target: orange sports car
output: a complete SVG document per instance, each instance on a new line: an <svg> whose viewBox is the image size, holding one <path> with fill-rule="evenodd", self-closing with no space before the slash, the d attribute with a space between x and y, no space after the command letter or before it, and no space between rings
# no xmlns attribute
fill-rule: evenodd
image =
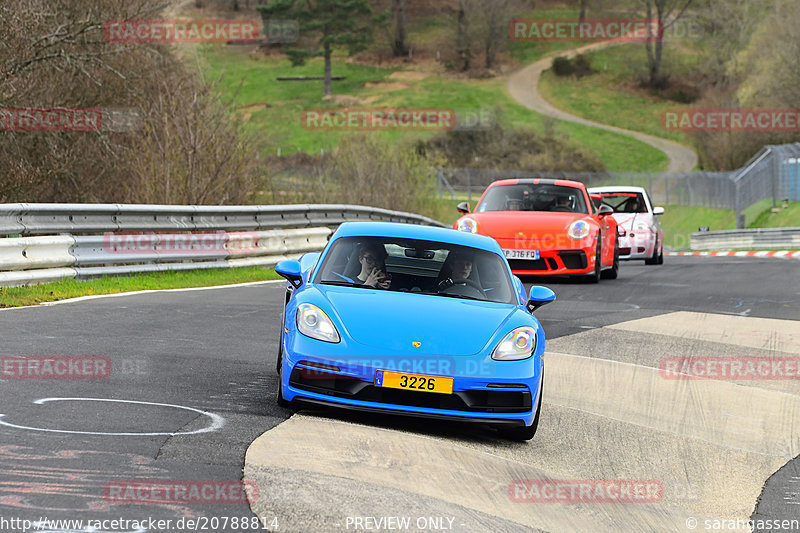
<svg viewBox="0 0 800 533"><path fill-rule="evenodd" d="M619 260L617 226L610 207L603 205L596 207L583 184L576 181L533 178L496 180L487 188L472 213L467 202L459 203L458 210L464 215L454 223L454 229L491 236L499 243L515 275L561 275L586 277L590 282L597 282L602 277L614 280L618 274Z"/></svg>

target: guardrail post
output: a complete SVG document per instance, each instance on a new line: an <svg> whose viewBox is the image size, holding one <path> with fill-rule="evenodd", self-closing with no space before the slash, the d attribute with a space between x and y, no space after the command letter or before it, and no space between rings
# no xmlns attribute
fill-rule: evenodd
<svg viewBox="0 0 800 533"><path fill-rule="evenodd" d="M741 212L741 202L740 183L737 179L734 183L734 201L735 209L736 225L737 229L744 229L745 225L744 216Z"/></svg>

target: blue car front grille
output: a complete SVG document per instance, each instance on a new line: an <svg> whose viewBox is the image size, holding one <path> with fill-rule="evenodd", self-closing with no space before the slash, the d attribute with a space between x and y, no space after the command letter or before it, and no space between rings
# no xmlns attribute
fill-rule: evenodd
<svg viewBox="0 0 800 533"><path fill-rule="evenodd" d="M510 391L486 389L455 390L452 394L441 394L418 391L409 391L375 386L373 383L348 376L339 375L332 373L323 376L318 373L310 374L296 367L291 374L289 384L294 388L336 397L393 405L460 411L492 413L521 413L530 411L532 407L531 394L529 390L514 390Z"/></svg>

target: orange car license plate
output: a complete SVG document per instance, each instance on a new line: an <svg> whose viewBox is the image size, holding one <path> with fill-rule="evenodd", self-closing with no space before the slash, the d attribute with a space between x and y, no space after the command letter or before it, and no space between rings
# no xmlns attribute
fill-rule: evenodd
<svg viewBox="0 0 800 533"><path fill-rule="evenodd" d="M536 260L540 259L540 250L530 250L508 249L503 249L504 254L507 259L515 259Z"/></svg>
<svg viewBox="0 0 800 533"><path fill-rule="evenodd" d="M376 386L400 389L447 394L451 394L453 390L453 378L449 377L422 375L380 370L377 370L375 377L375 384Z"/></svg>

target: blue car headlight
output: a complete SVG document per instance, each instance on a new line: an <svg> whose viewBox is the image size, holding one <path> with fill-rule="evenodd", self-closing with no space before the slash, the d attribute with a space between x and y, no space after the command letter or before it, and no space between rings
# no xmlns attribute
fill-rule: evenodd
<svg viewBox="0 0 800 533"><path fill-rule="evenodd" d="M336 343L340 342L340 337L336 328L328 316L318 307L308 303L303 303L298 306L296 318L297 327L300 332L309 337L326 342Z"/></svg>
<svg viewBox="0 0 800 533"><path fill-rule="evenodd" d="M517 328L508 333L498 345L492 354L492 358L496 360L521 360L532 356L536 346L537 338L535 328L526 326Z"/></svg>

